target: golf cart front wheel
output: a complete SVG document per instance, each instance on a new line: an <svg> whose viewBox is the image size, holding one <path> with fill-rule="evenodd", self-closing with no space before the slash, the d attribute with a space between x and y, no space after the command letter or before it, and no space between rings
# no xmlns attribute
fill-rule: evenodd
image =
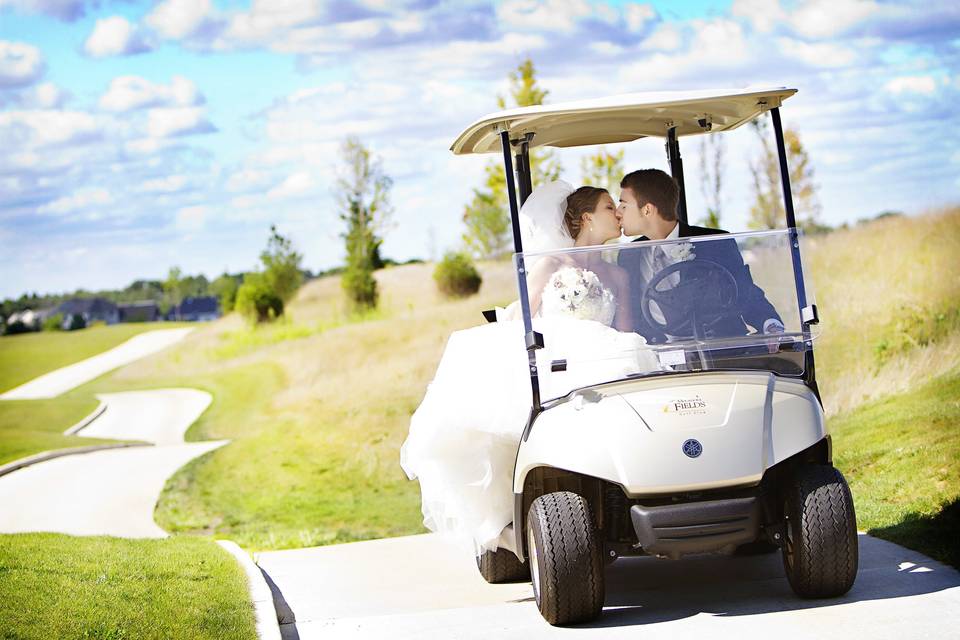
<svg viewBox="0 0 960 640"><path fill-rule="evenodd" d="M851 492L842 474L832 466L807 464L798 469L786 494L785 506L786 524L786 539L783 548L783 561L790 585L797 595L806 598L823 598L840 596L851 588L856 577L858 565L858 543L854 507Z"/></svg>
<svg viewBox="0 0 960 640"><path fill-rule="evenodd" d="M495 551L483 551L476 559L478 568L482 576L488 583L495 584L524 581L530 578L528 566L520 561L514 553L507 549L499 549Z"/></svg>
<svg viewBox="0 0 960 640"><path fill-rule="evenodd" d="M592 620L601 613L604 600L604 566L601 548L587 501L581 496L571 492L555 492L538 497L532 504L527 519L527 541L530 569L534 593L539 610L546 621L553 625L563 625Z"/></svg>

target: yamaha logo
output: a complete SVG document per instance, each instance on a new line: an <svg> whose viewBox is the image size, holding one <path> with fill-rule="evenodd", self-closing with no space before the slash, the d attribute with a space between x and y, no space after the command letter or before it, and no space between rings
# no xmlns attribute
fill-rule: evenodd
<svg viewBox="0 0 960 640"><path fill-rule="evenodd" d="M684 454L691 458L696 458L700 456L703 450L701 443L697 440L693 439L688 439L683 443L682 448Z"/></svg>

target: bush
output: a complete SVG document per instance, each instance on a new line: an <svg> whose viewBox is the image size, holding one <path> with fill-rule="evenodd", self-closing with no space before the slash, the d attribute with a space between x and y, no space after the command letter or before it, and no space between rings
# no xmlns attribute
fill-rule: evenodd
<svg viewBox="0 0 960 640"><path fill-rule="evenodd" d="M63 327L63 315L59 313L53 314L45 319L42 326L42 331L60 331Z"/></svg>
<svg viewBox="0 0 960 640"><path fill-rule="evenodd" d="M235 309L251 323L261 323L274 320L282 315L284 311L284 304L282 299L270 289L262 274L258 273L249 273L244 277L244 281L237 292L235 304Z"/></svg>
<svg viewBox="0 0 960 640"><path fill-rule="evenodd" d="M440 292L447 297L465 297L477 293L481 287L482 279L468 254L451 252L446 254L436 267L433 274L434 279Z"/></svg>
<svg viewBox="0 0 960 640"><path fill-rule="evenodd" d="M361 266L350 265L342 272L341 283L351 305L358 310L372 309L376 307L378 302L378 292L377 283L372 274L372 270Z"/></svg>
<svg viewBox="0 0 960 640"><path fill-rule="evenodd" d="M14 335L32 332L34 329L22 322L18 320L7 325L4 331L4 335Z"/></svg>

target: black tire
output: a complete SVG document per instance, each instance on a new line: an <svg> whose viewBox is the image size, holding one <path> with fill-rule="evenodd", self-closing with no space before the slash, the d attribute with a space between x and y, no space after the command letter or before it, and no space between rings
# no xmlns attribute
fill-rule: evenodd
<svg viewBox="0 0 960 640"><path fill-rule="evenodd" d="M602 612L604 598L604 565L601 548L588 503L583 497L571 492L555 492L538 497L531 505L527 523L527 551L536 602L543 618L553 625L563 625L592 620Z"/></svg>
<svg viewBox="0 0 960 640"><path fill-rule="evenodd" d="M804 598L824 598L842 596L851 588L856 578L858 566L858 544L854 505L850 490L842 474L832 466L808 464L800 467L795 474L785 496L786 536L783 552L783 562L790 585L796 594Z"/></svg>
<svg viewBox="0 0 960 640"><path fill-rule="evenodd" d="M485 551L475 559L481 575L488 583L495 584L524 581L530 579L528 564L522 563L513 552L507 549L499 549L495 551Z"/></svg>

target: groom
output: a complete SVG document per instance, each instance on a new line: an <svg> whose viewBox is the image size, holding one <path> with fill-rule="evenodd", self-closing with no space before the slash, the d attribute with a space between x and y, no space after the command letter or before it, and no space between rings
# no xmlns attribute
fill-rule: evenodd
<svg viewBox="0 0 960 640"><path fill-rule="evenodd" d="M728 233L722 230L688 225L678 219L677 210L679 191L676 181L665 172L655 169L644 169L628 173L621 181L620 203L618 208L624 235L639 235L635 242ZM761 289L755 284L735 242L731 240L695 244L693 261L701 257L720 264L734 277L738 292L736 307L713 323L708 330L708 337L730 337L748 335L748 325L758 332L769 333L780 333L784 331L782 320ZM668 342L668 338L661 329L652 325L644 316L640 307L643 289L656 273L676 261L658 249L654 251L620 251L618 263L629 272L634 292L630 300L635 331L652 343ZM668 276L678 280L677 275Z"/></svg>

